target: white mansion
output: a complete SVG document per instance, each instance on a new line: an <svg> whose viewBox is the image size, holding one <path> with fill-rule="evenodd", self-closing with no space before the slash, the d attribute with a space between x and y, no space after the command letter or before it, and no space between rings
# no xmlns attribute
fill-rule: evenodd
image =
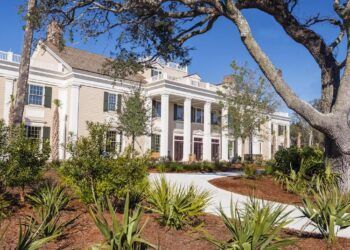
<svg viewBox="0 0 350 250"><path fill-rule="evenodd" d="M32 56L29 80L28 96L24 116L28 136L38 138L50 138L50 130L54 108L52 103L54 99L60 100L61 104L59 109L60 121L59 129L60 147L60 159L67 158L64 146L70 133L79 137L87 134L86 121L116 123L122 95L129 91L132 86L141 83L152 112L152 135L138 138L137 146L140 151L145 152L150 149L158 156L168 156L174 160L181 161L187 161L193 158L200 160L228 160L235 155L252 153L262 155L264 159L270 159L279 147L289 147L289 131L290 119L287 113L277 113L273 115L262 131L262 135L252 138L243 150L240 138L231 138L219 118L225 111L220 108L217 90L220 86L201 81L200 75L194 74L189 74L187 67L181 67L174 63L155 63L153 69L147 70L143 73L127 79L115 82L108 77L99 73L106 58L95 54L69 47L61 51L51 44L45 43L37 46ZM14 93L18 74L20 57L10 52L0 52L0 118L8 122L11 97ZM107 134L113 141L115 146L121 151L130 143L130 139L123 136L123 131L112 130Z"/></svg>

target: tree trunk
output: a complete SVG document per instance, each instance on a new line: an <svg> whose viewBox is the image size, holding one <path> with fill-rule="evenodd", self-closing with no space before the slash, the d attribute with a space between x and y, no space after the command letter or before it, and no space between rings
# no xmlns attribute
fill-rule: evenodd
<svg viewBox="0 0 350 250"><path fill-rule="evenodd" d="M298 132L297 139L297 148L301 148L301 136L302 136L301 132Z"/></svg>
<svg viewBox="0 0 350 250"><path fill-rule="evenodd" d="M55 162L59 161L59 104L58 100L55 100L55 107L53 116L52 133L52 140L51 149L52 155L51 153L52 159L52 161Z"/></svg>
<svg viewBox="0 0 350 250"><path fill-rule="evenodd" d="M30 20L30 16L36 4L36 0L28 0L28 8L27 19L24 34L24 38L21 58L19 70L19 78L18 76L16 95L13 111L14 113L10 115L10 122L9 120L10 125L18 125L22 123L25 104L26 96L28 85L29 70L30 64L31 48L33 40L34 28L33 22Z"/></svg>

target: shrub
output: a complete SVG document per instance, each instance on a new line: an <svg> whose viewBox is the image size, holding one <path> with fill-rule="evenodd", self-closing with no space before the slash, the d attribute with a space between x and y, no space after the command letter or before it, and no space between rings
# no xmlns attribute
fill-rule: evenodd
<svg viewBox="0 0 350 250"><path fill-rule="evenodd" d="M24 190L25 186L36 183L41 176L42 171L44 168L45 164L49 157L50 151L49 143L46 141L41 144L40 141L26 137L24 126L11 128L11 135L8 140L6 152L5 166L2 170L3 181L6 186L13 187L21 187L22 190L21 195L22 202L24 198Z"/></svg>
<svg viewBox="0 0 350 250"><path fill-rule="evenodd" d="M257 172L256 166L254 164L250 163L244 163L243 166L244 173L247 178L254 178L256 176Z"/></svg>
<svg viewBox="0 0 350 250"><path fill-rule="evenodd" d="M4 196L6 195L4 194L0 194L0 223L1 225L1 220L5 218L8 214L8 210L10 207L10 203L6 200Z"/></svg>
<svg viewBox="0 0 350 250"><path fill-rule="evenodd" d="M54 184L48 182L44 186L39 189L32 195L27 195L34 207L34 215L27 218L30 224L34 224L38 229L40 226L40 233L43 237L47 237L55 235L59 236L63 235L65 230L71 225L72 225L76 218L74 218L65 222L62 222L61 217L61 211L66 208L70 200L65 191L64 187Z"/></svg>
<svg viewBox="0 0 350 250"><path fill-rule="evenodd" d="M311 176L318 173L324 169L324 159L322 150L316 147L304 147L300 149L293 147L289 147L291 148L283 149L279 150L275 155L275 159L274 170L278 171L285 174L289 174L293 169L296 173L299 171L303 161L304 166L307 170L305 173L305 175L311 178Z"/></svg>
<svg viewBox="0 0 350 250"><path fill-rule="evenodd" d="M57 238L60 235L54 235L47 237L42 237L40 233L44 225L42 224L38 226L36 224L34 220L31 220L29 223L23 224L19 220L19 235L17 243L16 249L21 250L34 250L39 249L44 245L49 242Z"/></svg>
<svg viewBox="0 0 350 250"><path fill-rule="evenodd" d="M56 212L60 212L61 210L65 209L70 201L69 197L65 191L65 187L55 184L50 183L52 182L47 182L41 187L32 195L27 195L27 196L34 207L42 207L48 210L53 207Z"/></svg>
<svg viewBox="0 0 350 250"><path fill-rule="evenodd" d="M336 237L338 230L346 228L350 226L350 214L346 212L348 212L350 208L350 200L349 196L342 195L337 187L333 187L332 189L321 189L316 191L318 192L313 191L313 199L307 197L303 198L303 206L297 208L302 212L304 217L308 218L311 221L307 224L311 224L317 228L330 245L336 241Z"/></svg>
<svg viewBox="0 0 350 250"><path fill-rule="evenodd" d="M127 195L125 203L122 223L119 222L115 213L112 205L109 199L107 198L108 209L112 220L112 225L108 224L108 219L105 217L102 205L100 203L96 202L95 206L90 206L89 213L95 224L105 239L105 243L101 246L97 246L97 249L102 249L100 248L106 247L109 249L145 249L148 247L154 247L149 243L141 238L141 234L143 229L146 225L147 221L141 228L140 221L143 213L141 208L137 207L135 211L131 215L129 208L129 196Z"/></svg>
<svg viewBox="0 0 350 250"><path fill-rule="evenodd" d="M232 201L230 207L230 217L226 214L220 205L219 214L228 230L231 234L231 239L226 242L216 240L211 237L205 238L219 249L278 249L294 243L293 239L289 238L282 238L278 236L283 227L284 227L291 222L287 218L290 213L285 212L285 207L281 205L275 206L271 205L271 203L260 202L250 197L250 200L244 204L243 208L234 205Z"/></svg>
<svg viewBox="0 0 350 250"><path fill-rule="evenodd" d="M169 183L163 175L161 178L154 180L149 191L147 201L149 204L149 209L153 212L159 214L159 221L161 225L179 229L186 225L191 224L192 220L201 215L208 204L210 200L210 196L209 192L199 190L192 185L187 188Z"/></svg>

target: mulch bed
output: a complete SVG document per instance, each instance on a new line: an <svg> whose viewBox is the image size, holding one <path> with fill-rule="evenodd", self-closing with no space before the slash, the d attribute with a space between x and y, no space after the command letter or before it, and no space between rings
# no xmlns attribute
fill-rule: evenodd
<svg viewBox="0 0 350 250"><path fill-rule="evenodd" d="M224 177L208 181L213 185L219 188L232 192L248 196L253 196L257 198L272 201L288 204L297 205L301 205L301 197L297 195L284 190L271 176L260 176L254 179L247 178L234 176L235 177Z"/></svg>
<svg viewBox="0 0 350 250"><path fill-rule="evenodd" d="M67 210L63 212L62 220L66 221L79 215L73 227L68 230L66 236L46 245L43 249L88 249L93 245L103 242L103 238L91 219L85 206L79 200L75 199L71 201ZM203 239L203 232L189 229L183 230L177 230L161 227L157 222L155 214L144 214L142 221L147 221L147 225L144 229L143 234L144 239L155 245L159 246L159 249L180 250L198 250L215 249L213 246ZM5 236L3 241L0 245L0 249L14 249L18 238L19 222L19 218L32 214L32 208L27 203L21 206L17 201L13 206L13 213L0 226L0 231L7 227ZM328 249L325 243L317 234L301 234L297 231L288 230L284 230L281 236L292 237L296 238L297 242L295 246L288 247L284 249ZM205 231L216 239L223 240L228 240L230 235L220 218L213 215L206 214L200 217L203 223L200 229ZM350 240L339 238L337 245L332 249L350 249ZM14 201L19 197L12 193ZM121 219L122 215L118 213L118 218ZM50 177L53 177L51 172Z"/></svg>

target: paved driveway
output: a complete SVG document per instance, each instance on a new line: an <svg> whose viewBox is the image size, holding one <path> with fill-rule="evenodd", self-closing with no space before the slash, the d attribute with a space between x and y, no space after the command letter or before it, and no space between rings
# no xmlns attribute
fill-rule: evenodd
<svg viewBox="0 0 350 250"><path fill-rule="evenodd" d="M205 211L212 214L217 214L217 209L219 206L221 204L225 212L229 213L230 208L230 204L231 198L234 203L238 203L239 204L247 200L248 197L220 189L210 184L208 181L217 178L228 176L236 176L241 174L239 172L235 173L220 172L216 173L203 173L198 174L178 173L170 173L164 174L167 180L176 183L187 186L193 184L199 188L207 190L211 192L212 196L212 201L210 205ZM315 228L311 226L305 228L304 225L309 221L305 218L300 218L301 214L294 205L286 205L286 211L292 211L290 216L293 220L288 226L288 228L307 231L315 231ZM350 238L350 227L345 230L341 230L338 234L338 236L343 237ZM152 173L150 175L150 179L158 178L161 174Z"/></svg>

